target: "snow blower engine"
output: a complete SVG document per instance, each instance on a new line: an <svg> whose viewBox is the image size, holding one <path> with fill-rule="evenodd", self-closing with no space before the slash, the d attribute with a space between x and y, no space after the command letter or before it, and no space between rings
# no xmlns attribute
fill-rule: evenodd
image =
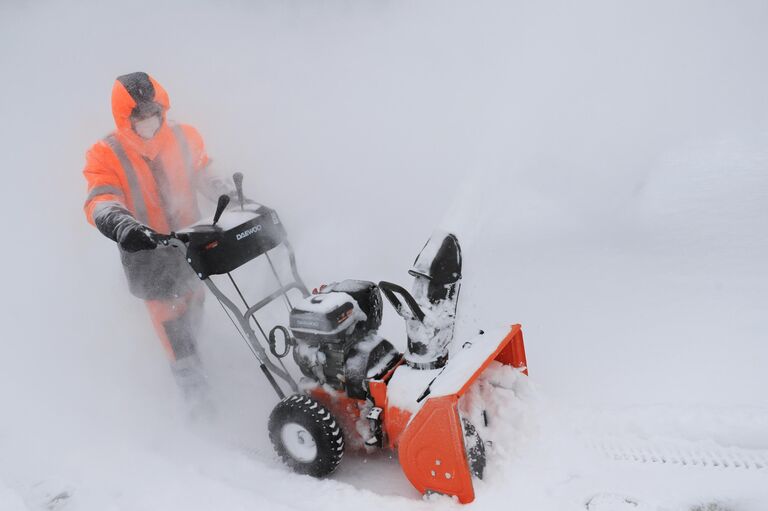
<svg viewBox="0 0 768 511"><path fill-rule="evenodd" d="M293 358L304 375L321 385L328 385L335 390L344 391L350 398L365 399L367 395L366 380L372 377L380 376L400 358L400 354L391 343L379 337L377 331L382 321L382 301L378 286L372 282L356 280L347 280L323 287L313 295L296 304L289 314L290 331L293 335Z"/></svg>
<svg viewBox="0 0 768 511"><path fill-rule="evenodd" d="M423 247L409 272L414 279L411 291L386 281L343 280L309 292L298 274L295 255L277 213L268 207L243 201L241 173L233 176L241 207L227 210L231 198L221 195L213 219L158 239L160 243L183 250L186 260L224 308L259 363L259 367L280 399L270 415L268 431L276 452L293 471L322 478L334 472L346 451L395 450L405 476L421 492L455 496L462 504L474 500L473 478L482 478L485 465L485 442L481 437L495 407L476 402L469 391L487 371L503 371L528 374L521 326L517 324L478 334L457 344L453 338L462 273L462 256L458 238L451 233L436 232ZM262 257L267 262L276 282L275 290L260 289L262 298L249 302L233 275L233 271ZM382 321L382 294L405 322L404 353L378 334ZM287 324L265 328L256 316L265 306L282 299L289 309ZM283 362L290 352L298 370L288 369ZM224 292L222 282L233 289L234 296ZM278 379L291 389L287 396ZM466 412L480 409L479 417ZM277 260L278 250L285 256Z"/></svg>

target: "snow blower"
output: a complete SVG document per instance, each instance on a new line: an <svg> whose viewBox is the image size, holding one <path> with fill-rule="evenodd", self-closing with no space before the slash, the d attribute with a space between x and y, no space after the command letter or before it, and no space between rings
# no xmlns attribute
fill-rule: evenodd
<svg viewBox="0 0 768 511"><path fill-rule="evenodd" d="M275 211L265 206L242 201L242 174L235 175L240 207L225 211L231 199L221 195L212 223L203 223L159 239L161 243L185 250L187 262L223 306L261 366L262 371L280 399L269 417L269 436L278 455L293 471L322 478L335 471L346 450L395 449L405 476L423 494L434 493L455 496L462 504L474 500L473 477L482 478L486 460L485 444L468 415L460 413L460 402L490 364L510 366L527 375L526 358L520 324L496 332L485 332L458 344L452 338L461 283L462 260L459 240L451 233L434 234L419 253L409 273L414 279L411 292L394 283L346 280L323 286L310 293L298 273L296 259L284 227ZM262 256L268 261L277 287L256 303L249 304L232 275L232 271ZM378 333L383 313L382 294L405 321L407 350L403 354ZM287 326L279 325L265 330L255 313L276 300L285 300L289 310ZM290 277L280 276L272 255L278 247L286 254ZM237 296L230 298L214 280L215 275L229 280ZM291 353L298 370L289 372L283 361ZM493 420L483 409L482 421ZM289 388L288 395L277 379Z"/></svg>

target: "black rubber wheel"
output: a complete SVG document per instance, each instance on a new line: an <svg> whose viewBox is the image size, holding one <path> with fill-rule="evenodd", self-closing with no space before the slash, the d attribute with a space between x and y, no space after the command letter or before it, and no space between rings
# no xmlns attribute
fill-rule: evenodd
<svg viewBox="0 0 768 511"><path fill-rule="evenodd" d="M479 479L483 478L484 471L486 464L486 458L485 445L474 425L466 418L462 418L462 426L464 437L464 441L467 459L471 473L475 477Z"/></svg>
<svg viewBox="0 0 768 511"><path fill-rule="evenodd" d="M316 477L323 477L333 472L341 461L344 450L344 439L340 426L332 415L322 404L307 396L298 394L287 397L277 404L270 415L268 427L270 439L277 453L288 466L297 473L310 475Z"/></svg>

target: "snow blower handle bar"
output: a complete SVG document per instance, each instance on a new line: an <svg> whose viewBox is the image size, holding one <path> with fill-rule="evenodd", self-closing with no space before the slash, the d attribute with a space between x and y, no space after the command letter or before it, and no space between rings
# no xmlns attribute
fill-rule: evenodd
<svg viewBox="0 0 768 511"><path fill-rule="evenodd" d="M425 315L423 311L410 293L399 285L384 281L380 281L378 286L395 309L399 315L406 319L414 318L423 323ZM400 295L403 299L410 309L411 317L409 317L403 307L403 305L396 295Z"/></svg>
<svg viewBox="0 0 768 511"><path fill-rule="evenodd" d="M179 248L184 246L189 243L190 239L189 235L185 233L178 233L172 232L166 236L166 234L154 233L151 238L160 245L167 246L173 246Z"/></svg>

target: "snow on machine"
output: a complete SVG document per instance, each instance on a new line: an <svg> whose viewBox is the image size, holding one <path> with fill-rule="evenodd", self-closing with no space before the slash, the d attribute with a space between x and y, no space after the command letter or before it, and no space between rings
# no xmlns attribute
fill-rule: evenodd
<svg viewBox="0 0 768 511"><path fill-rule="evenodd" d="M521 327L517 324L498 332L485 332L458 345L453 339L457 302L460 290L462 262L459 241L453 234L434 234L421 251L409 273L414 277L412 293L395 283L343 280L310 293L298 274L295 256L277 212L265 206L242 201L242 174L234 175L241 208L226 211L230 198L221 196L212 223L204 223L160 239L161 243L185 250L187 262L220 302L241 333L280 400L271 413L268 426L270 438L278 455L293 471L322 478L336 470L346 450L394 449L406 477L419 492L455 496L462 504L474 500L473 477L482 478L485 462L485 444L468 414L460 413L460 403L470 388L491 364L511 366L526 374L526 360ZM278 287L253 305L248 303L230 272L263 255L267 259ZM378 334L383 312L382 294L406 323L407 343L405 354ZM289 306L288 326L276 325L267 332L255 314L271 302L284 299ZM290 272L289 281L280 276L270 255L278 247L284 247ZM226 275L238 296L229 297L210 276ZM282 360L291 354L298 371L289 372ZM487 410L481 410L482 421L493 421ZM300 293L298 301L288 295Z"/></svg>

